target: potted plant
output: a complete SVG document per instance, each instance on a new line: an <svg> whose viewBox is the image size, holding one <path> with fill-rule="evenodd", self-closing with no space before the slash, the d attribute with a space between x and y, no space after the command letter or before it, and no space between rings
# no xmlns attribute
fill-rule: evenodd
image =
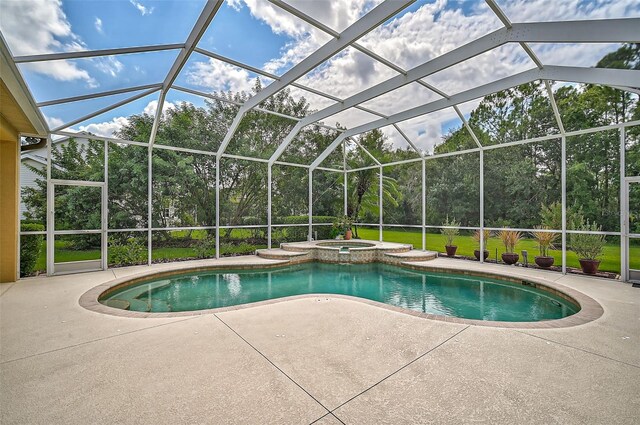
<svg viewBox="0 0 640 425"><path fill-rule="evenodd" d="M447 215L444 225L445 227L441 229L441 233L445 236L446 240L445 250L448 256L451 257L455 256L457 246L453 244L455 238L459 233L459 229L460 223L455 221L455 218L450 221Z"/></svg>
<svg viewBox="0 0 640 425"><path fill-rule="evenodd" d="M599 234L570 233L570 241L571 249L577 254L583 273L588 274L595 274L598 270L600 262L598 259L602 253L603 248L606 242L605 235ZM603 229L595 223L590 224L587 219L586 223L581 223L576 227L578 231L589 232L599 232Z"/></svg>
<svg viewBox="0 0 640 425"><path fill-rule="evenodd" d="M353 219L346 215L333 223L334 228L338 229L344 236L344 240L350 240L352 237L352 231Z"/></svg>
<svg viewBox="0 0 640 425"><path fill-rule="evenodd" d="M519 259L519 255L515 251L515 247L522 238L522 232L506 229L502 229L498 235L505 247L505 253L502 254L502 259L506 264L511 265L516 264Z"/></svg>
<svg viewBox="0 0 640 425"><path fill-rule="evenodd" d="M538 245L540 255L535 257L535 262L539 267L548 268L552 266L554 262L554 257L549 256L549 249L554 249L553 243L554 243L558 235L558 233L550 232L548 227L543 225L534 227L537 231L531 232Z"/></svg>
<svg viewBox="0 0 640 425"><path fill-rule="evenodd" d="M483 259L486 260L489 256L489 251L487 250L487 246L488 240L491 236L491 232L485 229L483 232ZM480 230L476 230L473 235L473 239L477 242L479 247L480 241L480 234L481 236ZM480 259L480 250L474 250L474 255L478 261Z"/></svg>

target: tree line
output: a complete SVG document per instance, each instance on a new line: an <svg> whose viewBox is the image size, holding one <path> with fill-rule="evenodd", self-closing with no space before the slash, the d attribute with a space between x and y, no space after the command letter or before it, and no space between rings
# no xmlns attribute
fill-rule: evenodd
<svg viewBox="0 0 640 425"><path fill-rule="evenodd" d="M561 202L561 144L557 139L484 151L485 225L492 227L513 227L532 228L541 222L541 212ZM156 148L152 149L152 226L158 227L215 226L215 156ZM613 130L574 136L567 138L567 198L570 209L608 230L619 230L619 132ZM539 80L485 97L469 116L468 124L484 147L559 133L559 129L544 84ZM479 226L479 153L470 153L426 160L427 224L440 225L452 216L464 226ZM163 114L154 143L215 153L242 103L249 97L249 93L217 93L229 102L206 99L204 108L181 102ZM147 226L148 148L109 142L108 163L109 228L142 228ZM225 157L220 159L220 225L232 226L267 223L267 163ZM637 96L609 87L586 85L561 85L553 91L565 130L570 131L640 119ZM422 163L417 162L383 168L384 223L421 224ZM268 159L296 122L290 119L252 109L244 117L226 152L237 155ZM272 182L272 223L288 223L308 214L308 169L274 164ZM55 178L101 181L104 177L104 142L91 140L84 144L73 139L52 149L52 173ZM99 205L100 198L92 188L72 187L56 194L56 229L99 227L99 210L87 209L85 205ZM379 168L349 172L347 214L355 221L376 223L379 215ZM335 217L343 216L343 173L316 170L313 175L313 215ZM309 165L340 133L317 124L304 127L281 157L282 161ZM381 131L375 130L360 136L357 141L382 163L414 158L418 155L410 149L397 149ZM305 98L295 99L286 88L261 104L261 108L300 118L312 112ZM28 219L45 222L46 171L34 169L39 175L36 188L23 188L23 202L28 207ZM640 69L640 45L632 43L602 58L596 67ZM322 165L341 169L344 160L351 169L374 164L358 147L349 142L343 149L336 149ZM148 142L154 117L146 114L133 115L116 136L123 139ZM477 147L466 127L451 130L435 148L435 155ZM626 175L640 175L639 126L627 129ZM262 90L257 80L252 92ZM225 230L220 237L230 237L230 230Z"/></svg>

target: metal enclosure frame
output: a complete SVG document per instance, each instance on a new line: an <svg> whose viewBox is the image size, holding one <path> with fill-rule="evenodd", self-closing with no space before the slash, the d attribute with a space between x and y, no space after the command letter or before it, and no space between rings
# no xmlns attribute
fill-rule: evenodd
<svg viewBox="0 0 640 425"><path fill-rule="evenodd" d="M577 232L566 228L567 201L566 192L566 138L572 136L616 129L620 135L620 205L623 212L627 195L623 193L631 178L624 174L625 128L640 125L640 120L575 131L565 130L551 87L554 81L605 85L636 94L640 93L640 71L544 65L527 43L609 43L640 42L640 18L552 22L512 23L494 0L485 1L504 27L408 70L383 58L360 44L358 40L411 5L415 0L385 0L343 31L339 33L281 0L268 0L275 6L329 35L331 39L280 77L198 47L198 43L222 5L223 0L208 0L184 43L23 56L12 56L2 37L0 44L12 61L15 73L21 77L17 64L157 51L178 50L178 56L162 82L34 103L38 108L119 94L138 92L134 95L48 131L47 186L47 218L53 211L53 185L58 183L51 178L51 135L78 137L105 141L105 177L103 193L103 268L107 267L107 236L109 232L146 232L148 239L148 264L152 263L152 231L166 229L154 228L152 223L153 167L152 155L155 148L212 156L216 162L215 226L184 227L179 229L216 229L216 259L220 254L220 228L267 228L268 247L272 247L272 228L285 226L272 224L272 168L274 164L308 169L308 223L296 226L308 226L308 239L313 238L313 226L328 224L313 222L313 175L316 170L339 173L343 176L344 213L347 212L347 182L349 174L364 169L378 169L380 221L373 225L378 227L380 241L385 227L410 227L422 229L422 250L426 249L427 229L443 227L426 221L427 198L426 161L444 157L477 153L480 163L479 226L464 229L495 230L485 227L484 204L484 151L548 140L559 140L561 144L561 179L562 229L556 229L562 236L562 272L566 273L567 235ZM547 136L488 146L482 146L459 108L460 104L506 89L537 80L544 82L559 132ZM235 104L240 108L216 152L212 152L154 144L166 96L170 89ZM108 188L108 143L137 145L148 148L148 195L147 227L143 229L108 229ZM267 222L259 225L243 226L220 226L220 161L223 157L263 163L267 171ZM333 55L351 46L378 63L394 71L395 76L344 99L301 85L297 80ZM536 66L526 71L451 95L421 79L508 43L517 43ZM176 79L194 52L275 80L260 92L243 103L176 85ZM159 99L150 137L147 143L73 133L70 127L153 93L158 93ZM452 108L476 145L470 149L445 154L429 155L422 152L397 124L412 118L423 116L446 108ZM355 140L356 145L376 164L349 170L344 159L341 169L320 166L330 153L343 144L343 159L346 154L345 143L361 133L392 125L418 156L414 159L383 164ZM421 225L385 224L383 214L383 188L384 166L421 162ZM268 160L229 154L225 152L243 116L251 109L295 120L295 126L279 144ZM279 158L300 131L310 125L332 128L320 120L351 108L357 108L380 118L362 125L339 130L339 136L309 165L281 162ZM302 118L289 116L261 107L264 101L289 85L338 102ZM436 93L440 99L390 115L382 114L360 104L405 86L414 82ZM25 232L21 234L47 234L48 272L53 273L53 246L55 233L52 218L47 221L47 232ZM622 242L626 235L621 216L620 232L595 232L621 238L621 268L628 259L628 247Z"/></svg>
<svg viewBox="0 0 640 425"><path fill-rule="evenodd" d="M633 177L625 177L621 186L621 267L621 279L626 282L631 281L637 284L640 283L640 270L631 269L629 250L631 239L640 239L640 233L632 233L629 227L630 215L631 211L629 201L631 186L636 185L640 189L640 175ZM635 276L630 276L633 270Z"/></svg>
<svg viewBox="0 0 640 425"><path fill-rule="evenodd" d="M107 218L108 211L107 204L107 194L108 190L105 173L105 181L101 182L93 181L85 181L54 179L49 179L48 190L52 193L48 194L52 200L50 209L48 210L47 219L47 274L52 275L101 270L106 270L108 265L107 250L108 235L107 232L108 227ZM55 204L54 199L56 186L81 187L91 187L100 189L100 229L87 229L55 230ZM83 260L71 262L77 266L71 271L60 272L56 270L56 266L64 263L55 263L55 237L65 235L86 235L88 234L95 234L100 235L100 267L95 267L83 268L82 264L94 263L98 260ZM104 160L107 161L106 155Z"/></svg>

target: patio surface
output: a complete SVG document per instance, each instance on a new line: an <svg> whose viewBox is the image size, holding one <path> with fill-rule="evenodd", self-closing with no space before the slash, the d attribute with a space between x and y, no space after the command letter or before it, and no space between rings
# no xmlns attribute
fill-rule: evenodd
<svg viewBox="0 0 640 425"><path fill-rule="evenodd" d="M443 258L427 262L430 266L478 270L542 277L580 291L597 300L605 310L603 316L588 324L560 329L503 329L429 320L338 297L326 296L300 299L215 314L168 318L128 318L88 311L77 303L81 295L98 284L150 269L140 266L76 275L30 278L15 284L0 284L0 423L7 424L167 423L272 424L489 423L636 424L640 413L640 290L619 282ZM190 264L267 264L272 261L251 256L195 262ZM184 263L152 265L154 270L168 270Z"/></svg>

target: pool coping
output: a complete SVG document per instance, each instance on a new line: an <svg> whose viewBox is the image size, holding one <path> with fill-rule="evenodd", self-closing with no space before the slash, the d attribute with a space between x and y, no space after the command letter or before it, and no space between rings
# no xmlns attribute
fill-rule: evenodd
<svg viewBox="0 0 640 425"><path fill-rule="evenodd" d="M396 266L419 271L427 271L443 273L453 272L470 276L502 279L514 283L537 288L568 300L580 306L580 310L576 314L559 319L531 322L509 322L468 319L424 313L354 296L337 294L302 294L224 307L192 311L172 312L142 312L118 309L101 304L98 300L103 293L117 290L124 286L128 286L150 278L160 278L188 272L211 271L222 269L244 270L251 269L272 269L290 265L288 260L266 264L216 264L192 266L184 266L168 270L148 271L125 277L115 279L96 286L85 292L79 299L79 305L87 310L113 316L132 318L160 318L189 317L233 311L301 299L341 299L359 302L378 307L391 311L431 320L453 323L487 327L529 329L555 329L579 326L596 320L604 314L604 309L596 300L579 291L543 278L504 273L496 271L487 271L465 270L453 267L435 266L405 262Z"/></svg>

